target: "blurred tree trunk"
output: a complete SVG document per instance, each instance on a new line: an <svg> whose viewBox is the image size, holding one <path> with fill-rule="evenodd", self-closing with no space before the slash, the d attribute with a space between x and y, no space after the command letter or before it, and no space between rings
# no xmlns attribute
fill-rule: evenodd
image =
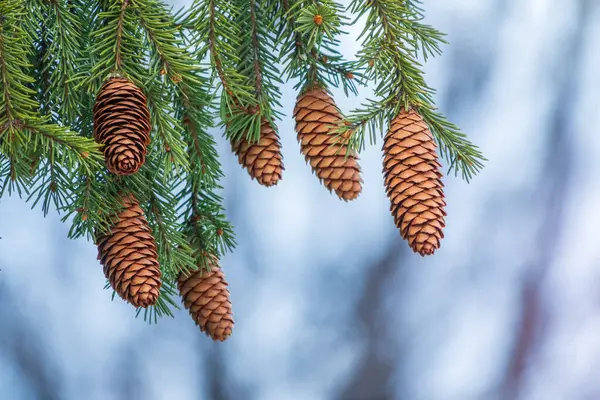
<svg viewBox="0 0 600 400"><path fill-rule="evenodd" d="M543 285L546 274L555 260L557 251L561 244L565 213L567 208L570 191L569 183L572 175L573 155L571 124L570 116L575 115L575 101L578 84L577 76L572 72L579 71L582 61L582 49L585 42L584 32L588 29L594 0L580 0L578 7L578 11L574 29L567 41L564 57L557 57L556 61L561 74L557 89L551 114L552 119L546 144L545 159L543 166L545 173L541 175L536 192L542 194L538 199L538 209L542 210L540 227L536 241L536 259L526 266L521 288L519 318L515 333L513 348L508 361L502 384L502 399L513 400L520 398L529 369L542 347L549 323L548 311L545 307Z"/></svg>
<svg viewBox="0 0 600 400"><path fill-rule="evenodd" d="M386 287L398 271L400 260L406 257L406 246L398 246L400 238L394 237L388 247L386 252L374 266L365 266L367 280L351 321L363 329L364 335L363 340L362 353L359 358L358 367L346 385L340 391L339 400L381 400L397 398L395 394L395 383L392 379L397 375L396 371L402 364L397 342L390 329L392 324L387 320L388 313L385 307ZM394 286L395 291L401 290L399 286Z"/></svg>
<svg viewBox="0 0 600 400"><path fill-rule="evenodd" d="M8 365L19 373L20 382L14 382L12 387L25 389L25 393L31 394L31 398L49 400L60 399L62 388L62 373L56 362L47 352L47 341L44 337L45 332L35 328L28 318L18 311L19 303L16 295L15 297L6 284L0 282L0 304L12 306L0 308L0 319L2 323L0 331L0 340L1 350L8 360Z"/></svg>

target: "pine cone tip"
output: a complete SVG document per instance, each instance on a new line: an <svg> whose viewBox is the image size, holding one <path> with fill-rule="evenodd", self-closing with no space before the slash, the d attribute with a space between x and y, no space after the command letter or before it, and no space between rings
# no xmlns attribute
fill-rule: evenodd
<svg viewBox="0 0 600 400"><path fill-rule="evenodd" d="M275 186L281 180L284 167L280 140L276 130L265 117L262 117L260 138L258 142L251 142L245 137L235 142L232 142L232 151L238 156L238 160L241 165L246 168L251 178L266 187Z"/></svg>
<svg viewBox="0 0 600 400"><path fill-rule="evenodd" d="M224 274L218 266L216 258L212 262L211 272L200 270L192 272L189 274L182 274L178 280L178 288L183 300L184 306L189 312L192 318L203 332L216 341L224 341L231 336L234 324L231 301Z"/></svg>

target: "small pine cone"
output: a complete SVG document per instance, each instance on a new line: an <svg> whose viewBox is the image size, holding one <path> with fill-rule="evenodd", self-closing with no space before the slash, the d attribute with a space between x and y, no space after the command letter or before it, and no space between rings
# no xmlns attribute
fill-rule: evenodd
<svg viewBox="0 0 600 400"><path fill-rule="evenodd" d="M136 307L147 307L156 303L161 285L161 273L159 266L156 244L147 221L136 199L132 196L123 198L125 207L118 215L118 221L107 234L99 235L97 240L98 252L98 258L103 266L104 273L113 288L119 296Z"/></svg>
<svg viewBox="0 0 600 400"><path fill-rule="evenodd" d="M415 110L401 112L392 122L384 140L383 149L384 156L383 165L384 180L387 195L391 202L390 210L403 238L407 240L412 249L423 256L433 254L440 246L440 241L444 236L442 231L445 226L444 216L446 215L444 208L446 204L444 198L441 168L436 151L437 146L427 125Z"/></svg>
<svg viewBox="0 0 600 400"><path fill-rule="evenodd" d="M203 270L193 271L188 275L182 274L178 280L178 288L185 307L202 332L204 332L214 340L224 341L231 335L234 324L232 310L232 305L229 297L230 295L224 275L217 262L216 257L210 263L211 271L207 272Z"/></svg>
<svg viewBox="0 0 600 400"><path fill-rule="evenodd" d="M236 142L232 142L232 150L238 157L239 163L248 170L249 175L254 179L255 177L260 184L269 187L277 184L281 178L284 167L282 160L281 145L278 134L265 117L261 122L261 134L260 141L251 143L245 137Z"/></svg>
<svg viewBox="0 0 600 400"><path fill-rule="evenodd" d="M362 190L362 180L357 155L353 152L346 156L348 146L346 142L341 141L339 136L333 133L338 123L342 121L342 116L333 99L325 89L316 86L310 88L299 96L294 111L298 139L301 144L301 151L317 176L329 190L333 190L344 201L356 199Z"/></svg>
<svg viewBox="0 0 600 400"><path fill-rule="evenodd" d="M129 175L135 173L144 164L148 146L150 142L151 120L146 98L142 91L132 82L125 78L115 76L104 83L97 96L93 111L94 123L94 138L99 143L104 144L103 151L108 170L112 173L120 175Z"/></svg>

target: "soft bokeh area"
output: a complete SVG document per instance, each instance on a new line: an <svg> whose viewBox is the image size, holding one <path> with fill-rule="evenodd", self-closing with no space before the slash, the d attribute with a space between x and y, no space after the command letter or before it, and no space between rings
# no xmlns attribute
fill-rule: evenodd
<svg viewBox="0 0 600 400"><path fill-rule="evenodd" d="M135 315L135 309L121 301L112 301L92 243L66 239L68 228L55 213L46 218L17 197L1 199L0 213L0 399L93 399L324 400L469 400L473 399L600 400L600 162L600 2L596 0L423 0L428 22L449 35L444 55L427 62L427 82L438 90L438 107L467 133L489 159L484 171L469 184L453 176L445 177L448 218L442 248L433 257L423 258L410 252L392 222L381 176L381 141L363 153L364 192L357 201L345 204L322 188L301 157L290 115L296 95L291 83L285 86L283 104L288 115L280 124L286 170L278 187L266 189L249 180L216 129L227 178L223 182L229 217L237 229L238 250L221 260L230 284L236 320L234 334L227 342L215 344L202 335L184 311L151 327ZM339 89L335 100L347 112L370 93L364 89L360 99L345 98ZM356 28L343 40L344 53L350 57L357 51Z"/></svg>

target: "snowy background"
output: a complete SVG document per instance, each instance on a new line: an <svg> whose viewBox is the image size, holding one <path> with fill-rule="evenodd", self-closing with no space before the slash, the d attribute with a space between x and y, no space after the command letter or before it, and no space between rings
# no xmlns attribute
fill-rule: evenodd
<svg viewBox="0 0 600 400"><path fill-rule="evenodd" d="M380 142L362 154L365 185L360 200L345 205L321 187L302 159L290 117L280 123L286 169L282 183L268 190L251 181L221 140L221 154L228 178L224 182L228 213L238 232L239 249L222 260L230 285L236 318L234 334L226 343L212 344L195 326L184 311L149 328L124 301L112 301L92 243L66 240L67 228L56 215L46 218L17 198L3 198L0 207L0 399L66 399L351 400L600 399L600 163L594 161L600 153L600 2L596 0L424 0L428 23L449 34L445 54L427 63L427 81L438 90L437 101L443 112L466 132L489 160L484 171L469 184L451 176L445 179L448 217L442 249L433 257L423 258L408 251L390 217L381 174ZM290 84L285 87L283 104L289 116L296 96ZM336 91L336 101L346 112L358 102ZM344 52L350 57L357 49L352 32L344 41Z"/></svg>

